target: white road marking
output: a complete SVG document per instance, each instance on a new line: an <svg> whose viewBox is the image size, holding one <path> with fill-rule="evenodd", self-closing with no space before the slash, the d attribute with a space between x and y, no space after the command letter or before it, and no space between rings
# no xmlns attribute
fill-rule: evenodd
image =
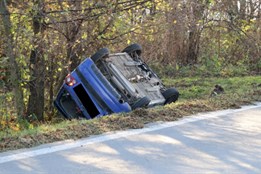
<svg viewBox="0 0 261 174"><path fill-rule="evenodd" d="M32 150L28 149L27 151L18 153L17 152L10 155L0 156L0 164L23 159L42 155L60 151L67 150L84 146L96 143L99 143L107 141L138 134L159 130L171 127L185 124L202 120L209 119L217 117L244 111L261 107L261 103L256 103L256 105L246 106L243 107L239 109L232 109L226 110L206 113L194 115L195 116L186 117L178 121L162 123L153 125L145 128L123 131L116 132L108 134L102 135L92 138L87 138L67 143L65 140L64 144L58 145L52 145L49 147L45 147L40 149Z"/></svg>

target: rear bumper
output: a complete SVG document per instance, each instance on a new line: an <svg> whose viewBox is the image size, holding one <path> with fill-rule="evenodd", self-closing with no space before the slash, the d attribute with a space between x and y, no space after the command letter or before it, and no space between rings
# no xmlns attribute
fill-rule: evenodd
<svg viewBox="0 0 261 174"><path fill-rule="evenodd" d="M75 78L77 82L74 86L69 86L64 83L63 86L59 92L55 101L54 102L55 107L67 118L69 118L68 114L65 111L62 106L59 102L59 98L61 97L62 90L67 90L70 95L81 110L83 115L88 119L94 118L87 112L87 105L83 106L83 104L80 100L80 97L76 94L74 90L78 85L82 85L85 91L89 96L91 100L95 106L98 110L100 114L94 117L98 117L106 115L113 113L126 112L132 111L130 105L126 102L122 101L121 96L111 85L105 78L97 68L91 59L88 58L80 64L71 74ZM92 108L88 108L89 110Z"/></svg>

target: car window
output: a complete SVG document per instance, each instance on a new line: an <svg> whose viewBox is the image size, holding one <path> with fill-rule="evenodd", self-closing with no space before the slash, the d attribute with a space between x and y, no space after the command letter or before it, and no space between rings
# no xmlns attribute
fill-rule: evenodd
<svg viewBox="0 0 261 174"><path fill-rule="evenodd" d="M80 109L72 98L68 91L64 90L63 89L60 100L60 104L63 108L63 109L66 113L69 118L74 118L83 117L82 113Z"/></svg>

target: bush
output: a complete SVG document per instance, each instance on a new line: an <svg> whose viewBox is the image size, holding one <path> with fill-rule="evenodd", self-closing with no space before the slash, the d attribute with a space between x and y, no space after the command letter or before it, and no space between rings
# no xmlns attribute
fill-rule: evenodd
<svg viewBox="0 0 261 174"><path fill-rule="evenodd" d="M173 77L177 76L182 77L191 77L196 76L207 77L211 76L216 77L227 77L244 76L250 74L250 69L249 64L244 61L237 62L236 66L231 63L226 63L225 59L219 58L216 56L214 56L210 58L202 58L199 64L192 65L186 66L180 66L177 64L168 64L164 65L157 62L152 63L150 66L160 77ZM260 65L261 68L261 59L259 63Z"/></svg>

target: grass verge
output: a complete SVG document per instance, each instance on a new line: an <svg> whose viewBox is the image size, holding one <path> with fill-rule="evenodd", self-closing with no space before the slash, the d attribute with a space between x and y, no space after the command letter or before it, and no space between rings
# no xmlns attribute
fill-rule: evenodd
<svg viewBox="0 0 261 174"><path fill-rule="evenodd" d="M77 139L93 135L97 135L105 132L121 130L143 128L145 124L160 121L174 121L182 117L194 114L201 112L218 110L230 108L240 108L240 106L250 104L255 101L261 101L261 76L249 76L247 77L219 78L201 78L197 77L177 79L165 78L163 80L166 86L175 86L180 92L180 99L178 102L168 105L147 109L138 109L129 113L115 114L92 120L80 120L66 121L56 124L44 124L32 129L20 131L15 131L8 129L4 131L0 132L0 152L4 151L31 147L46 143L49 143L69 139ZM225 93L212 97L208 97L216 84L220 84L225 89Z"/></svg>

